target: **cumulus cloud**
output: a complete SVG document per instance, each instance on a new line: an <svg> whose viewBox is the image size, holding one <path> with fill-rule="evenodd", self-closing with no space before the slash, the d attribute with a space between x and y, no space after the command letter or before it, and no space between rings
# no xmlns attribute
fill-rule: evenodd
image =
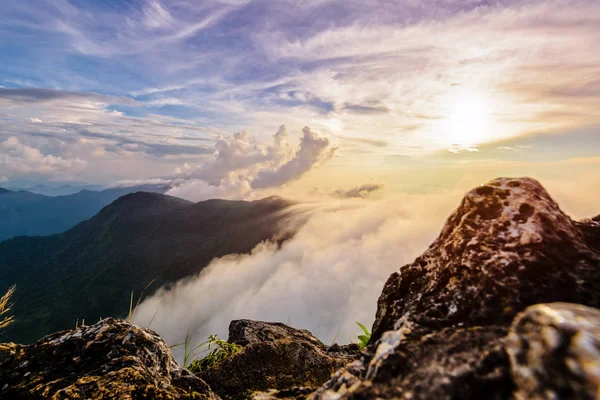
<svg viewBox="0 0 600 400"><path fill-rule="evenodd" d="M367 198L373 193L377 191L381 190L386 187L384 184L372 183L368 183L349 189L338 189L331 193L334 197L347 198Z"/></svg>
<svg viewBox="0 0 600 400"><path fill-rule="evenodd" d="M247 198L259 191L269 188L280 187L301 178L307 172L332 158L336 150L327 138L321 137L306 126L297 147L288 144L288 132L283 124L274 135L269 145L258 142L254 136L243 130L228 137L219 137L216 141L213 157L196 168L186 164L175 171L187 181L171 189L167 194L197 201L212 198L242 199Z"/></svg>
<svg viewBox="0 0 600 400"><path fill-rule="evenodd" d="M332 158L335 152L336 148L330 148L329 140L325 138L321 138L307 127L303 128L303 135L300 140L300 145L293 157L284 164L276 168L261 170L252 182L252 188L266 188L280 186L288 182L299 179L303 175L315 166Z"/></svg>
<svg viewBox="0 0 600 400"><path fill-rule="evenodd" d="M0 169L9 176L17 176L32 175L67 174L81 170L88 164L79 158L67 159L48 154L44 154L38 149L21 143L17 137L12 136L0 143Z"/></svg>
<svg viewBox="0 0 600 400"><path fill-rule="evenodd" d="M180 343L188 331L196 344L211 333L226 337L228 324L233 319L246 318L282 322L291 321L291 325L310 330L326 343L330 343L340 329L339 342L350 342L357 333L356 320L368 325L374 321L377 300L387 276L404 264L410 262L430 244L440 229L445 218L460 199L461 194L455 191L435 195L405 196L369 203L348 199L341 203L296 206L297 214L305 216L308 211L311 216L294 237L278 248L275 244L261 243L249 255L231 255L215 260L197 276L177 283L170 289L162 289L139 306L134 319L139 325L148 325L162 335L168 343Z"/></svg>
<svg viewBox="0 0 600 400"><path fill-rule="evenodd" d="M258 142L254 136L244 130L227 137L221 136L216 140L214 147L214 157L208 160L199 166L186 172L186 177L202 180L212 185L219 185L221 181L234 175L245 177L252 177L257 171L270 165L278 165L289 157L292 150L287 141L287 129L282 125L273 137L273 143L269 146L265 146Z"/></svg>

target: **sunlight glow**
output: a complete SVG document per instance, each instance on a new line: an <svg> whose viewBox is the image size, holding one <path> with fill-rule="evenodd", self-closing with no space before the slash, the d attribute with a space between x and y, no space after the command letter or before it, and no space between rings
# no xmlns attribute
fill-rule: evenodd
<svg viewBox="0 0 600 400"><path fill-rule="evenodd" d="M490 115L488 102L484 95L472 92L461 92L450 97L446 109L446 115L441 127L443 136L447 145L452 146L467 147L478 144L492 139L489 130Z"/></svg>

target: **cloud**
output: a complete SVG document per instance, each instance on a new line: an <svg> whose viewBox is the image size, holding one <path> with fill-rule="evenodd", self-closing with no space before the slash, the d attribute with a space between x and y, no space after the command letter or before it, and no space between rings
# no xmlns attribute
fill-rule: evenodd
<svg viewBox="0 0 600 400"><path fill-rule="evenodd" d="M215 260L197 276L177 283L170 289L162 289L140 305L133 320L140 325L147 325L156 313L150 327L160 333L168 343L179 343L188 331L197 344L211 333L226 337L228 324L232 319L245 318L285 322L289 320L293 326L310 330L326 343L330 343L340 329L338 341L342 343L355 339L358 329L353 321L359 321L368 326L374 321L377 299L388 276L402 265L411 261L429 245L439 231L444 219L461 198L457 191L431 196L406 196L369 203L346 200L336 204L300 205L294 209L299 218L310 214L309 219L294 237L278 248L276 244L264 243L259 245L248 255L231 255Z"/></svg>
<svg viewBox="0 0 600 400"><path fill-rule="evenodd" d="M134 100L124 97L109 96L96 93L70 91L41 88L0 88L0 105L4 102L11 102L3 104L23 104L46 103L54 101L71 101L75 100L90 101L111 104L117 104L134 105L139 103Z"/></svg>
<svg viewBox="0 0 600 400"><path fill-rule="evenodd" d="M9 176L44 175L67 175L81 170L86 167L87 163L79 158L70 159L66 159L47 154L47 155L42 154L40 150L21 143L17 137L12 136L0 143L0 166L3 173Z"/></svg>
<svg viewBox="0 0 600 400"><path fill-rule="evenodd" d="M209 199L221 198L222 199L244 199L248 197L252 190L248 181L239 181L235 182L227 181L217 185L211 185L204 181L198 180L184 182L170 190L165 194L172 196L183 198L192 201L196 202Z"/></svg>
<svg viewBox="0 0 600 400"><path fill-rule="evenodd" d="M359 105L347 104L343 107L343 110L358 114L368 115L377 114L384 114L389 113L390 110L384 105L377 104L375 101L374 104L370 103L362 104Z"/></svg>
<svg viewBox="0 0 600 400"><path fill-rule="evenodd" d="M367 138L353 137L342 136L336 135L336 137L348 142L360 144L366 144L370 146L379 147L381 148L389 146L389 142L384 140Z"/></svg>
<svg viewBox="0 0 600 400"><path fill-rule="evenodd" d="M169 11L162 7L160 3L153 0L148 2L144 10L144 18L143 22L147 27L152 29L167 28L173 25L176 21L169 12Z"/></svg>
<svg viewBox="0 0 600 400"><path fill-rule="evenodd" d="M316 133L305 127L300 142L299 148L292 158L282 165L276 168L261 170L251 184L253 188L261 189L281 186L287 183L298 179L315 166L332 158L335 152L336 148L330 146L329 140L325 138L319 138Z"/></svg>
<svg viewBox="0 0 600 400"><path fill-rule="evenodd" d="M222 180L229 177L233 174L251 179L256 174L257 170L262 169L269 165L278 165L287 160L291 153L292 149L287 142L287 129L282 125L273 137L273 143L269 146L265 146L252 135L244 130L227 137L221 136L215 141L213 158L206 161L199 166L187 172L186 176L205 181L213 185L219 185Z"/></svg>
<svg viewBox="0 0 600 400"><path fill-rule="evenodd" d="M297 148L288 143L288 135L286 127L282 125L272 138L272 142L268 145L258 142L254 136L243 130L227 137L221 136L215 142L213 157L196 167L186 164L176 170L180 177L188 181L173 188L168 194L196 201L212 198L243 199L254 198L265 189L280 187L299 179L306 173L331 159L337 148L331 145L329 140L305 127Z"/></svg>
<svg viewBox="0 0 600 400"><path fill-rule="evenodd" d="M386 187L384 184L372 183L368 183L349 189L338 189L332 192L332 196L336 197L345 198L367 198L373 193L377 191L381 190Z"/></svg>

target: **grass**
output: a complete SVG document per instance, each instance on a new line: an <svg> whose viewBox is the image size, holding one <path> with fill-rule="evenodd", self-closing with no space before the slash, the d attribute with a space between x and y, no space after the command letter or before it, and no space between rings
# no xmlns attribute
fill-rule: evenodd
<svg viewBox="0 0 600 400"><path fill-rule="evenodd" d="M360 349L364 349L368 344L370 340L371 336L371 334L366 327L362 324L358 322L355 323L362 329L362 330L364 334L360 335L357 336L358 340L358 344L360 348Z"/></svg>
<svg viewBox="0 0 600 400"><path fill-rule="evenodd" d="M190 344L192 339L188 332L184 342L171 346L172 347L184 346L184 355L183 366L191 372L195 374L211 369L226 359L238 353L242 348L242 346L220 339L215 335L208 336L207 340L192 348ZM208 352L203 358L199 359L198 356L204 352Z"/></svg>
<svg viewBox="0 0 600 400"><path fill-rule="evenodd" d="M7 315L10 311L12 307L10 300L16 289L16 285L12 285L7 291L0 299L0 330L10 325L14 322L14 316Z"/></svg>
<svg viewBox="0 0 600 400"><path fill-rule="evenodd" d="M130 301L129 313L127 319L130 323L137 309L140 304L144 294L147 289L154 283L156 279L152 279L148 284L142 291L139 297L135 306L136 307L133 306L134 296L134 291L131 292Z"/></svg>

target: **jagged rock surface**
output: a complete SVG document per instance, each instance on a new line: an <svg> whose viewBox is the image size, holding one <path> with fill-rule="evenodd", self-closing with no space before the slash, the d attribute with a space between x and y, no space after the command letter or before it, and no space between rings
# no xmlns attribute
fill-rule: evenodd
<svg viewBox="0 0 600 400"><path fill-rule="evenodd" d="M584 239L589 247L593 249L597 252L600 252L600 215L593 218L584 219L577 222L577 225L583 234Z"/></svg>
<svg viewBox="0 0 600 400"><path fill-rule="evenodd" d="M235 355L225 360L213 368L198 375L218 394L224 399L244 399L256 391L265 391L271 389L285 389L278 395L290 397L286 393L306 393L306 389L292 389L302 387L315 389L328 380L333 372L355 358L359 351L357 345L340 346L336 345L328 347L322 343L307 330L295 329L284 324L245 320L236 320L231 322L229 329L229 341L244 345L243 349Z"/></svg>
<svg viewBox="0 0 600 400"><path fill-rule="evenodd" d="M370 346L356 361L342 369L309 398L314 399L402 398L411 399L512 399L517 379L511 375L504 335L513 318L527 307L539 303L565 301L600 307L600 261L598 237L599 218L575 222L565 215L537 181L527 178L513 179L501 178L468 192L459 207L448 219L439 237L421 257L390 276L380 298ZM580 376L587 385L595 385L593 378ZM532 336L530 346L545 346L537 343L540 339Z"/></svg>
<svg viewBox="0 0 600 400"><path fill-rule="evenodd" d="M600 394L600 310L578 305L561 303L553 303L532 306L518 316L512 326L508 337L506 349L510 357L512 374L517 387L515 398L519 400L568 399L597 399Z"/></svg>
<svg viewBox="0 0 600 400"><path fill-rule="evenodd" d="M56 333L30 345L22 345L11 343L0 344L0 398L55 399L77 398L94 399L195 399L218 400L218 396L213 393L205 382L180 367L172 357L169 348L157 334L147 329L137 327L125 321L108 318L94 325Z"/></svg>
<svg viewBox="0 0 600 400"><path fill-rule="evenodd" d="M508 358L502 346L502 339L507 329L500 327L482 327L480 328L447 328L439 332L426 335L414 340L405 340L400 331L389 331L384 334L375 353L364 357L336 373L332 379L310 397L313 399L323 399L338 398L344 399L387 398L410 399L508 399L514 385L510 379Z"/></svg>
<svg viewBox="0 0 600 400"><path fill-rule="evenodd" d="M584 235L581 226L566 216L538 182L529 178L499 178L468 192L458 208L448 219L440 235L424 254L388 278L378 302L378 310L373 329L373 341L379 339L386 330L402 329L405 336L417 337L449 327L463 327L483 325L508 325L517 313L532 304L559 301L578 303L596 307L600 306L600 255L588 245L593 223L586 224L589 232Z"/></svg>

